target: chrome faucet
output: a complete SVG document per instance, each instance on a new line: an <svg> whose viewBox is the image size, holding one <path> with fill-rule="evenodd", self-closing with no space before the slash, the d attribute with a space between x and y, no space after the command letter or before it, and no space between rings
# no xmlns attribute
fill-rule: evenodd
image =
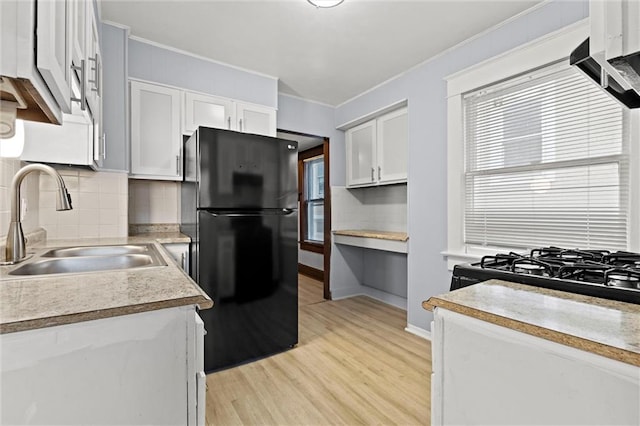
<svg viewBox="0 0 640 426"><path fill-rule="evenodd" d="M11 185L11 190L10 194L11 200L10 223L6 241L5 258L5 264L14 264L23 260L26 255L24 234L22 229L20 213L21 189L21 184L23 180L30 172L37 171L45 172L55 179L57 184L56 210L61 211L72 209L70 196L63 180L59 173L51 167L43 164L30 164L20 169L13 178Z"/></svg>

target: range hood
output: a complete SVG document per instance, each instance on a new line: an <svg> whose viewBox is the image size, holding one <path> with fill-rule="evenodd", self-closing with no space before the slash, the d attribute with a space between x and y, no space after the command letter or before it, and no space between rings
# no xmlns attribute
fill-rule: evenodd
<svg viewBox="0 0 640 426"><path fill-rule="evenodd" d="M575 66L615 99L628 108L640 108L640 1L634 0L591 0L590 5L590 36L573 51L570 56L570 64Z"/></svg>

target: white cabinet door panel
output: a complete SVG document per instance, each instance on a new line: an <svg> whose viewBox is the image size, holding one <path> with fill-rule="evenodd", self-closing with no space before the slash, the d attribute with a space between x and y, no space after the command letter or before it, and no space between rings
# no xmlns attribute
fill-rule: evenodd
<svg viewBox="0 0 640 426"><path fill-rule="evenodd" d="M51 92L62 111L67 113L71 112L71 86L70 82L71 74L71 47L70 32L68 25L71 14L71 3L67 0L37 1L37 48L36 65Z"/></svg>
<svg viewBox="0 0 640 426"><path fill-rule="evenodd" d="M376 178L375 174L376 154L375 142L376 138L376 126L374 121L365 123L347 131L346 138L347 160L347 186L358 185L371 184L375 182Z"/></svg>
<svg viewBox="0 0 640 426"><path fill-rule="evenodd" d="M180 120L180 90L133 81L131 85L131 173L134 177L164 179L181 180L181 143Z"/></svg>
<svg viewBox="0 0 640 426"><path fill-rule="evenodd" d="M276 137L276 112L274 109L250 104L238 103L236 107L237 119L237 130L241 132L257 134Z"/></svg>
<svg viewBox="0 0 640 426"><path fill-rule="evenodd" d="M189 135L195 131L198 126L201 126L231 130L235 121L235 110L233 101L227 99L211 96L188 92L185 92L185 108L183 132Z"/></svg>
<svg viewBox="0 0 640 426"><path fill-rule="evenodd" d="M408 138L407 115L406 109L402 109L388 114L382 117L377 120L377 125L378 175L379 183L406 181L407 177L407 146Z"/></svg>

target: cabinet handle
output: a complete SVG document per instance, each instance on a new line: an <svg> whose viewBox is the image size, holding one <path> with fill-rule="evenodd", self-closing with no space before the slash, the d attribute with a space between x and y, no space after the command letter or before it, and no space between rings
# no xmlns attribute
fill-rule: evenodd
<svg viewBox="0 0 640 426"><path fill-rule="evenodd" d="M382 179L381 178L381 168L382 167L378 166L378 180Z"/></svg>
<svg viewBox="0 0 640 426"><path fill-rule="evenodd" d="M176 167L177 175L179 176L181 173L181 160L180 162L181 157L182 156L178 155L176 157Z"/></svg>
<svg viewBox="0 0 640 426"><path fill-rule="evenodd" d="M375 179L374 175L375 171L375 170L372 166L371 171L371 181L374 181Z"/></svg>
<svg viewBox="0 0 640 426"><path fill-rule="evenodd" d="M103 160L106 159L106 135L104 132L102 135L102 156Z"/></svg>
<svg viewBox="0 0 640 426"><path fill-rule="evenodd" d="M239 121L239 131L242 132L243 130L243 121L242 117Z"/></svg>
<svg viewBox="0 0 640 426"><path fill-rule="evenodd" d="M228 122L228 130L231 130L231 118L229 115L227 120Z"/></svg>
<svg viewBox="0 0 640 426"><path fill-rule="evenodd" d="M71 65L72 70L76 71L80 71L80 98L72 97L69 99L73 102L79 102L82 111L86 110L86 95L85 90L86 92L85 67L85 60L81 60L81 63L79 67L75 65Z"/></svg>
<svg viewBox="0 0 640 426"><path fill-rule="evenodd" d="M181 255L181 261L182 269L185 271L187 271L186 264L186 256L185 252L182 252Z"/></svg>
<svg viewBox="0 0 640 426"><path fill-rule="evenodd" d="M88 80L90 84L91 82L94 86L91 90L97 93L99 97L100 95L99 68L99 55L96 53L95 57L89 58L89 61L93 62L94 65L93 65L91 70L94 72L94 80Z"/></svg>

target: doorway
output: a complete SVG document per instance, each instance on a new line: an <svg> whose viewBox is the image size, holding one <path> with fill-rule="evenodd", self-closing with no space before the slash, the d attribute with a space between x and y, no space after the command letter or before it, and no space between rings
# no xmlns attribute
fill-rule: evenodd
<svg viewBox="0 0 640 426"><path fill-rule="evenodd" d="M323 282L323 298L331 301L330 282L331 228L331 202L329 178L329 138L325 137L278 129L276 137L298 142L298 183L299 217L298 236L299 272Z"/></svg>

